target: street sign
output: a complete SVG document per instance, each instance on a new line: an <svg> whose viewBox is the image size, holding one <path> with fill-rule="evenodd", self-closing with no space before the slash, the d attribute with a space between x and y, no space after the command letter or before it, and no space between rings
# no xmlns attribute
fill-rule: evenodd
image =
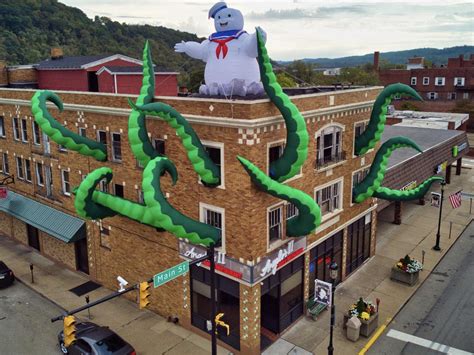
<svg viewBox="0 0 474 355"><path fill-rule="evenodd" d="M162 272L155 275L154 274L153 280L154 288L156 288L178 277L179 276L189 272L189 261L184 261L186 262L181 263L170 268Z"/></svg>
<svg viewBox="0 0 474 355"><path fill-rule="evenodd" d="M431 198L431 206L437 207L438 208L440 207L441 195L440 193L432 192L431 193L432 197Z"/></svg>
<svg viewBox="0 0 474 355"><path fill-rule="evenodd" d="M315 282L315 301L319 303L323 304L327 306L331 306L332 302L332 284L318 279L316 279Z"/></svg>

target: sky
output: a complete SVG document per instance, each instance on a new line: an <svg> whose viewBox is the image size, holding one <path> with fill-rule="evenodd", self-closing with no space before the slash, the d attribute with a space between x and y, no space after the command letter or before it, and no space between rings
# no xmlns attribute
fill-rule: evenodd
<svg viewBox="0 0 474 355"><path fill-rule="evenodd" d="M262 27L267 33L267 47L272 58L279 60L291 60L305 58L338 57L367 54L377 50L381 52L404 50L423 47L445 48L460 45L474 45L474 1L441 0L347 1L329 0L276 0L272 1L252 0L227 0L227 6L241 10L244 16L245 30L253 33L256 26ZM63 3L79 8L90 17L105 16L117 21L132 24L143 24L158 25L189 32L205 37L215 31L212 19L208 19L208 11L216 1L194 0L175 1L163 0L59 0Z"/></svg>

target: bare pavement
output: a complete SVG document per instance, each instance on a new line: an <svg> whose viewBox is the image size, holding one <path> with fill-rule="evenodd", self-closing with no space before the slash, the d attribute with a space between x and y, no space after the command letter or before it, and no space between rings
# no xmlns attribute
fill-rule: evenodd
<svg viewBox="0 0 474 355"><path fill-rule="evenodd" d="M376 254L337 288L335 300L336 308L336 325L334 333L334 342L335 354L341 355L358 353L367 343L368 339L362 338L353 343L345 338L345 333L342 328L343 315L349 306L361 296L373 300L380 298L379 325L385 324L398 313L412 296L458 238L461 233L474 217L469 210L469 200L465 200L460 208L453 210L446 199L441 230L441 253L431 249L434 244L439 210L429 205L420 206L415 203L407 203L403 205L402 225L398 226L392 224L393 212L388 208L379 215L378 224ZM139 354L183 354L190 353L197 355L210 353L210 341L181 327L168 322L157 314L146 310L139 310L137 305L125 299L118 298L95 307L91 310L94 322L109 326L134 346ZM89 280L84 275L64 268L25 246L14 242L8 238L0 236L0 259L12 268L20 281L63 309L72 309L85 304L83 297L78 297L68 290ZM267 354L327 354L329 330L329 312L324 312L316 322L304 317L282 335L280 339L264 352ZM425 250L424 268L420 276L420 282L413 288L390 281L390 269L398 259L408 254L420 260ZM453 176L451 184L446 186L445 196L462 189L467 192L474 193L474 170L468 164L462 171L462 176ZM89 293L91 302L111 293L111 290L101 287ZM30 263L35 264L35 283L31 284L29 267ZM32 328L40 325L33 322L31 332L42 332L41 328ZM229 351L219 346L218 354L229 354ZM83 318L87 318L87 311L78 314ZM0 334L4 324L0 322ZM51 317L60 315L54 312ZM440 189L437 184L434 189ZM55 344L55 338L50 341Z"/></svg>

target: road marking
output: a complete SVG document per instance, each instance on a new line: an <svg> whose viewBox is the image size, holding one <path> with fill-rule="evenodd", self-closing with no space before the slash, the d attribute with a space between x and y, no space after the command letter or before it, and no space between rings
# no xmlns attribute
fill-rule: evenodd
<svg viewBox="0 0 474 355"><path fill-rule="evenodd" d="M364 355L368 350L375 342L378 338L383 332L388 324L388 323L393 319L389 317L382 326L380 326L373 336L372 336L364 347L358 354L359 355Z"/></svg>
<svg viewBox="0 0 474 355"><path fill-rule="evenodd" d="M459 355L472 355L473 353L465 351L445 345L426 339L405 333L392 329L387 333L387 336L406 342L411 343L430 349L440 352L448 354Z"/></svg>

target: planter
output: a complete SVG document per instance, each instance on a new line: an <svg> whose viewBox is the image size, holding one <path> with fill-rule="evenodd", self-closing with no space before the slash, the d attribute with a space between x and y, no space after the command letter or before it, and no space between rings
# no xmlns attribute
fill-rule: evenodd
<svg viewBox="0 0 474 355"><path fill-rule="evenodd" d="M396 281L412 286L417 283L419 276L419 271L418 271L414 273L407 273L395 266L391 268L391 279L395 281Z"/></svg>
<svg viewBox="0 0 474 355"><path fill-rule="evenodd" d="M378 313L374 313L367 321L359 318L360 322L361 320L360 335L361 335L365 337L369 337L376 328L377 330L378 324ZM344 315L344 321L343 328L345 329L347 328L346 324L350 317L348 315Z"/></svg>

